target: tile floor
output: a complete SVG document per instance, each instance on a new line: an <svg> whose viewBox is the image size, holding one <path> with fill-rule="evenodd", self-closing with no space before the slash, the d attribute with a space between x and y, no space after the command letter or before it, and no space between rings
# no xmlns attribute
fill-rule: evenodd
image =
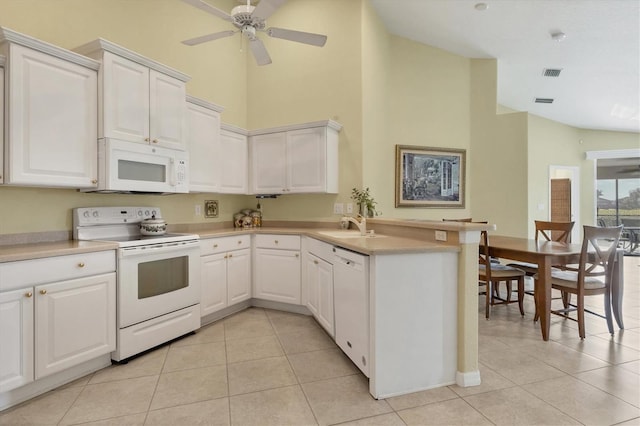
<svg viewBox="0 0 640 426"><path fill-rule="evenodd" d="M201 329L198 333L155 350L124 365L109 367L1 413L0 425L58 425L79 424L104 425L331 425L440 425L463 424L530 425L535 424L640 425L640 257L626 258L625 273L624 329L609 337L604 320L589 316L586 340L578 339L577 323L552 317L551 342L542 342L538 325L532 322L533 302L527 297L526 316L521 318L516 305L494 307L490 321L484 319L482 301L479 297L479 355L482 384L476 387L463 388L452 386L376 401L368 393L367 382L311 317L253 308ZM593 296L591 305L600 310L601 299Z"/></svg>

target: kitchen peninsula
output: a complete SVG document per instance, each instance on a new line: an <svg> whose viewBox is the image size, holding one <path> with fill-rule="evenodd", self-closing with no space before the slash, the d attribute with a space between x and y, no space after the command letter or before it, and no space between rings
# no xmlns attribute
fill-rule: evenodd
<svg viewBox="0 0 640 426"><path fill-rule="evenodd" d="M370 392L375 398L383 398L456 383L461 386L472 386L480 383L478 364L477 303L477 250L480 230L493 229L492 225L449 222L388 219L370 219L367 226L375 232L375 236L343 238L337 229L327 223L277 222L266 222L264 227L243 230L199 224L170 226L170 232L194 232L199 234L202 242L234 236L249 235L253 237L278 235L301 236L303 258L307 245L305 241L317 241L347 251L368 257L368 358L365 360ZM30 259L28 245L0 246L0 263ZM254 293L245 306L266 306ZM303 273L301 309L308 303ZM440 239L444 237L447 241L435 241L436 230Z"/></svg>

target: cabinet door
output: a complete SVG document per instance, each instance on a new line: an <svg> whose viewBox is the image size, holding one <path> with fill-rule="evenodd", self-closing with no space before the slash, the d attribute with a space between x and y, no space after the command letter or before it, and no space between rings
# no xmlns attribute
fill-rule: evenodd
<svg viewBox="0 0 640 426"><path fill-rule="evenodd" d="M219 160L218 164L220 176L220 193L248 194L248 144L246 136L233 132L222 130L220 133L220 143Z"/></svg>
<svg viewBox="0 0 640 426"><path fill-rule="evenodd" d="M7 111L7 135L6 146L8 168L5 172L5 183L38 186L83 188L96 187L97 174L97 72L59 58L18 45L11 45L8 64Z"/></svg>
<svg viewBox="0 0 640 426"><path fill-rule="evenodd" d="M192 103L187 103L187 145L189 152L189 176L190 180L189 187L189 192L218 192L220 171L219 165L220 149L220 113Z"/></svg>
<svg viewBox="0 0 640 426"><path fill-rule="evenodd" d="M318 300L318 311L316 317L318 322L323 326L330 336L334 337L334 305L333 282L333 266L329 263L318 258L317 272Z"/></svg>
<svg viewBox="0 0 640 426"><path fill-rule="evenodd" d="M316 128L304 129L287 132L287 187L290 192L306 193L321 192L326 191L326 172L327 174L326 157L325 128L320 127Z"/></svg>
<svg viewBox="0 0 640 426"><path fill-rule="evenodd" d="M217 311L227 306L227 253L220 253L201 257L201 274L202 278L201 285L201 301L200 305L201 311L201 317Z"/></svg>
<svg viewBox="0 0 640 426"><path fill-rule="evenodd" d="M0 393L5 392L31 382L34 380L33 363L33 332L34 328L33 319L33 288L16 290L0 293Z"/></svg>
<svg viewBox="0 0 640 426"><path fill-rule="evenodd" d="M301 298L300 263L299 251L266 249L256 249L255 270L255 297L258 298L294 304L301 304Z"/></svg>
<svg viewBox="0 0 640 426"><path fill-rule="evenodd" d="M35 320L35 345L36 349L35 366L35 378L38 379L111 352L115 349L116 325L115 312L116 281L115 273L105 274L39 286L35 288L36 305Z"/></svg>
<svg viewBox="0 0 640 426"><path fill-rule="evenodd" d="M142 143L148 143L149 133L149 68L105 51L102 64L103 80L103 99L102 103L103 111L103 117L101 137L108 137L128 141Z"/></svg>
<svg viewBox="0 0 640 426"><path fill-rule="evenodd" d="M185 102L186 94L186 87L185 83L177 79L150 69L149 74L150 90L149 88L150 99L149 103L150 109L150 136L152 144L175 149L186 150L186 106Z"/></svg>
<svg viewBox="0 0 640 426"><path fill-rule="evenodd" d="M305 257L305 279L307 291L307 307L316 319L318 316L318 309L319 303L318 299L319 295L318 282L318 271L320 259L313 255L314 254L307 253Z"/></svg>
<svg viewBox="0 0 640 426"><path fill-rule="evenodd" d="M286 132L281 132L254 136L251 139L251 180L252 184L251 191L255 194L278 194L286 192L287 188L286 167Z"/></svg>
<svg viewBox="0 0 640 426"><path fill-rule="evenodd" d="M227 258L227 281L228 303L229 306L248 299L251 297L251 258L250 249L243 249L229 252Z"/></svg>

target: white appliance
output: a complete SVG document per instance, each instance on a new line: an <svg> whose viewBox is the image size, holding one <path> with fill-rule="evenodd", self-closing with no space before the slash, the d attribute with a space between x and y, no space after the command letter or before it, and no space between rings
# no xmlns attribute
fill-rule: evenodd
<svg viewBox="0 0 640 426"><path fill-rule="evenodd" d="M117 334L116 351L112 352L112 360L120 361L173 339L192 332L200 327L200 252L198 234L168 234L153 236L143 236L140 232L139 225L142 220L152 217L162 217L160 209L156 207L93 207L73 209L74 240L112 241L118 244L117 255Z"/></svg>
<svg viewBox="0 0 640 426"><path fill-rule="evenodd" d="M88 192L162 193L167 194L174 193L187 193L189 189L189 168L188 153L184 151L109 138L98 139L98 185L96 189L82 190Z"/></svg>

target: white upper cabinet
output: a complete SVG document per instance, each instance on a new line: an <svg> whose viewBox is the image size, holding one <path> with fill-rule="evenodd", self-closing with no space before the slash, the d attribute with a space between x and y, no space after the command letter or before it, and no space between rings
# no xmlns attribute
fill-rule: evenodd
<svg viewBox="0 0 640 426"><path fill-rule="evenodd" d="M230 194L248 194L248 142L246 130L240 129L223 123L220 135L220 155L217 163L220 174L220 188L218 192Z"/></svg>
<svg viewBox="0 0 640 426"><path fill-rule="evenodd" d="M186 149L186 83L190 78L185 74L103 39L99 39L74 49L79 53L101 61L102 65L99 75L101 82L99 94L100 103L99 126L99 137L106 137L182 150Z"/></svg>
<svg viewBox="0 0 640 426"><path fill-rule="evenodd" d="M324 121L251 132L251 193L258 194L317 193L338 193L338 134L342 125L332 121Z"/></svg>
<svg viewBox="0 0 640 426"><path fill-rule="evenodd" d="M220 114L223 108L199 99L187 95L187 147L190 157L190 192L219 192L221 176L220 167L220 157L223 152L220 148Z"/></svg>
<svg viewBox="0 0 640 426"><path fill-rule="evenodd" d="M0 28L0 53L6 57L5 72L5 100L4 147L5 154L3 179L5 184L28 186L85 188L95 187L97 182L97 98L98 94L97 73L99 62L4 28Z"/></svg>

